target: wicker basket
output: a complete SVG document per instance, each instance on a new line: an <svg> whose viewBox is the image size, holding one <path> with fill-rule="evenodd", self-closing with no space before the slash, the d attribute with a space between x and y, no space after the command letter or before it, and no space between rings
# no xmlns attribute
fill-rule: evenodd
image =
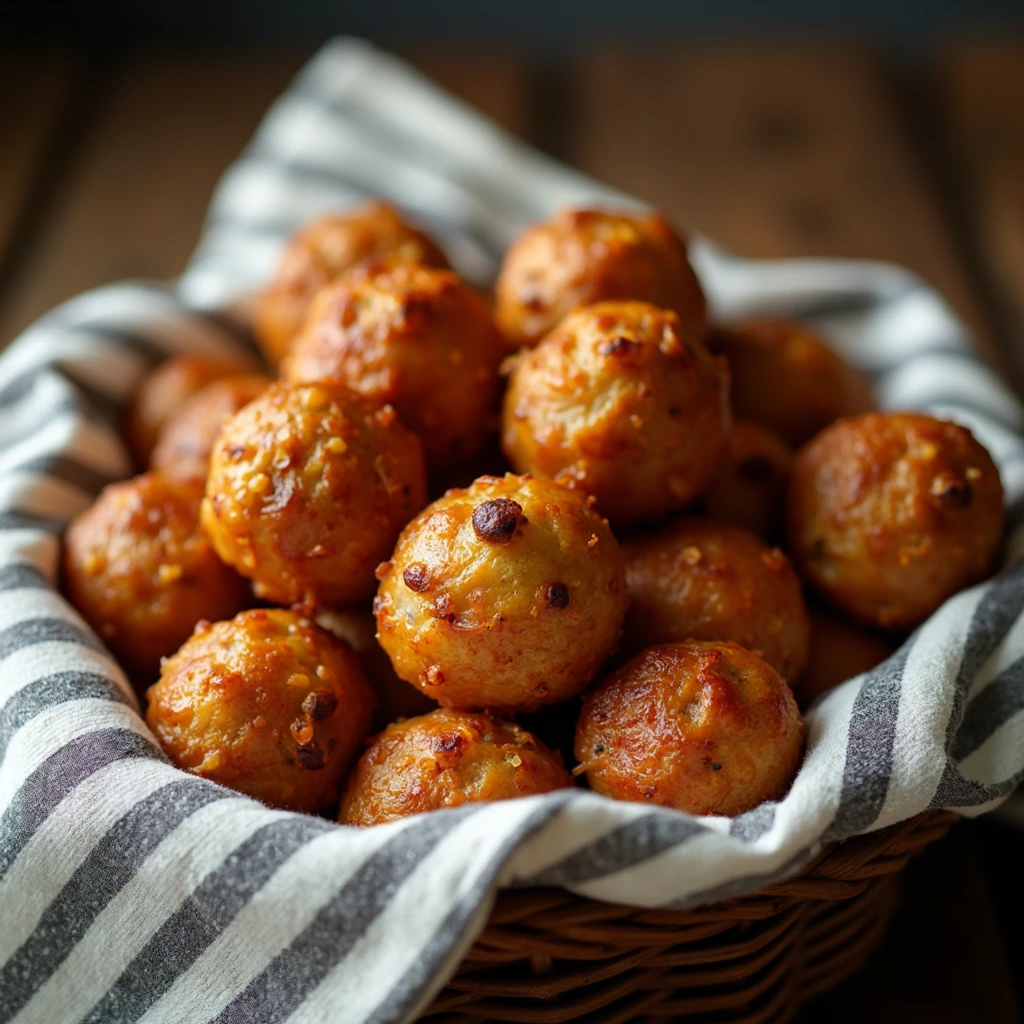
<svg viewBox="0 0 1024 1024"><path fill-rule="evenodd" d="M552 889L502 891L487 926L452 979L421 1019L429 1024L511 1021L538 1024L583 1020L597 1024L676 1020L722 1024L776 1024L790 1019L804 1001L829 988L858 969L881 940L896 900L898 875L910 857L944 834L956 816L934 811L893 827L826 848L800 875L742 898L681 911L645 910L590 900Z"/></svg>

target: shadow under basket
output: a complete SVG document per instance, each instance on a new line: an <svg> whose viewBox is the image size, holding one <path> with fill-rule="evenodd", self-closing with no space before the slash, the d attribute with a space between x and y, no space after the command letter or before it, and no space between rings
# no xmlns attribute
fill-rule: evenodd
<svg viewBox="0 0 1024 1024"><path fill-rule="evenodd" d="M510 1021L540 1024L584 1020L593 1024L679 1020L709 1024L774 1024L792 1019L801 1004L855 972L882 940L897 899L899 874L909 859L945 833L957 816L946 812L930 812L886 829L827 847L797 876L740 898L680 911L648 910L590 900L554 888L501 891L487 925L458 970L421 1019L428 1024Z"/></svg>

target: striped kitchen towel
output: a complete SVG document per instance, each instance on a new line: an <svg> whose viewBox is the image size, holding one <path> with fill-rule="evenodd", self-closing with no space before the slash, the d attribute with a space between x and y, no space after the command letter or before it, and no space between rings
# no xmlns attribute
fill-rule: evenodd
<svg viewBox="0 0 1024 1024"><path fill-rule="evenodd" d="M880 264L832 261L748 262L696 240L693 257L717 316L770 311L806 318L874 377L883 405L929 409L969 424L999 463L1011 514L1005 566L996 577L951 599L883 665L829 693L808 715L807 758L788 796L735 819L694 818L674 811L611 801L583 790L443 812L362 831L266 807L173 768L156 747L120 669L54 587L60 529L105 483L130 473L117 427L122 407L143 373L171 353L227 351L247 342L237 314L274 265L284 237L308 218L372 194L386 196L442 240L457 268L480 284L492 278L501 250L520 229L564 204L628 204L633 201L533 152L430 85L404 64L357 41L339 39L318 55L271 110L255 138L216 191L204 237L186 274L175 286L119 284L73 299L32 326L0 357L0 1020L24 1022L397 1022L413 1020L441 985L484 923L499 886L555 885L594 898L652 907L682 907L752 890L798 869L824 842L887 826L934 807L975 815L995 806L1020 781L1024 765L1024 571L1019 560L1024 489L1022 411L1005 386L976 358L964 329L941 298L910 273Z"/></svg>

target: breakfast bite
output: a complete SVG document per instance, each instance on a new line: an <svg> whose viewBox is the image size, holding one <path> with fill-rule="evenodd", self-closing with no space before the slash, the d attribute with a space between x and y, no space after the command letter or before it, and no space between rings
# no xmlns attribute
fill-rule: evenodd
<svg viewBox="0 0 1024 1024"><path fill-rule="evenodd" d="M759 318L714 328L708 335L709 348L727 358L731 373L733 410L736 418L751 420L773 431L793 446L800 446L837 418L867 411L873 407L870 384L867 378L844 360L804 323L776 318Z"/></svg>
<svg viewBox="0 0 1024 1024"><path fill-rule="evenodd" d="M617 528L652 521L688 505L713 481L729 434L728 373L723 361L708 353L701 342L684 328L676 313L641 302L603 302L574 311L536 347L515 358L502 413L502 445L515 470L553 477L596 497L598 508Z"/></svg>
<svg viewBox="0 0 1024 1024"><path fill-rule="evenodd" d="M393 723L374 739L350 776L342 800L339 821L346 825L372 826L426 811L545 793L572 786L572 780L560 758L520 726L488 712L471 713L441 708L426 715Z"/></svg>
<svg viewBox="0 0 1024 1024"><path fill-rule="evenodd" d="M810 628L800 581L782 550L771 547L750 532L734 526L699 518L681 518L658 532L632 538L623 544L630 606L626 621L624 645L631 652L653 645L689 640L732 641L758 653L788 681L797 678L807 660Z"/></svg>
<svg viewBox="0 0 1024 1024"><path fill-rule="evenodd" d="M345 774L358 755L371 726L374 697L355 656L346 646L296 612L280 609L247 610L228 621L199 623L193 636L163 665L159 681L150 688L146 722L176 766L282 809L319 813L335 805Z"/></svg>
<svg viewBox="0 0 1024 1024"><path fill-rule="evenodd" d="M420 440L402 424L391 407L377 407L341 385L326 383L288 388L277 383L235 415L221 430L212 455L201 519L220 557L254 582L256 595L278 604L300 604L306 608L357 601L374 593L374 567L388 555L401 528L426 502L425 468Z"/></svg>
<svg viewBox="0 0 1024 1024"><path fill-rule="evenodd" d="M550 480L508 474L504 478L482 477L465 489L453 489L422 511L402 532L392 556L379 569L380 588L374 605L380 644L388 654L398 675L444 706L470 710L488 708L510 712L526 711L574 697L584 688L617 644L627 603L622 556L608 525L590 506L585 496Z"/></svg>
<svg viewBox="0 0 1024 1024"><path fill-rule="evenodd" d="M821 433L797 454L790 483L787 519L789 550L799 570L830 602L864 622L890 630L907 630L919 624L955 593L990 574L1001 544L1004 519L1003 492L998 471L987 451L965 427L918 413L877 413L842 419Z"/></svg>
<svg viewBox="0 0 1024 1024"><path fill-rule="evenodd" d="M748 529L767 540L776 540L781 533L785 497L794 453L779 436L766 428L747 420L734 420L731 427L728 446L714 478L702 497L701 506L706 517Z"/></svg>
<svg viewBox="0 0 1024 1024"><path fill-rule="evenodd" d="M261 373L226 377L208 384L185 401L177 411L169 417L161 431L151 457L151 467L177 479L191 479L205 481L208 473L210 456L219 431L226 421L270 386L272 380Z"/></svg>
<svg viewBox="0 0 1024 1024"><path fill-rule="evenodd" d="M430 469L437 471L461 463L479 453L495 425L499 386L498 369L506 349L484 300L453 272L416 264L368 264L335 280L318 294L282 368L282 379L292 383L332 380L345 384L378 404L392 404L405 424L421 437Z"/></svg>
<svg viewBox="0 0 1024 1024"><path fill-rule="evenodd" d="M324 215L301 228L288 243L273 279L257 298L253 315L257 338L269 365L275 368L287 354L305 319L309 305L316 293L340 274L367 260L391 260L397 262L413 262L442 268L448 265L444 254L426 234L408 224L390 204L374 200L342 213Z"/></svg>
<svg viewBox="0 0 1024 1024"><path fill-rule="evenodd" d="M124 423L124 435L139 470L150 468L150 456L166 423L174 416L188 399L213 381L226 377L251 372L252 364L239 353L237 356L220 356L184 355L167 359L143 378L133 396Z"/></svg>
<svg viewBox="0 0 1024 1024"><path fill-rule="evenodd" d="M654 646L640 653L585 696L576 734L577 773L585 774L591 789L612 798L670 807L698 815L736 815L784 795L801 763L803 726L793 695L778 673L756 654L730 642L692 642Z"/></svg>
<svg viewBox="0 0 1024 1024"><path fill-rule="evenodd" d="M240 577L220 561L198 520L202 491L200 484L175 482L158 473L152 472L105 487L94 504L73 519L65 532L62 569L64 590L71 602L104 641L136 685L148 685L156 677L162 657L172 654L191 633L196 621L205 617L221 618L235 614L243 604L249 589Z"/></svg>
<svg viewBox="0 0 1024 1024"><path fill-rule="evenodd" d="M705 324L706 304L701 286L689 262L686 245L660 213L615 213L595 209L563 209L548 221L525 229L506 251L496 285L496 315L499 326L513 348L534 345L576 307L607 300L640 300L675 311L688 332L699 330Z"/></svg>

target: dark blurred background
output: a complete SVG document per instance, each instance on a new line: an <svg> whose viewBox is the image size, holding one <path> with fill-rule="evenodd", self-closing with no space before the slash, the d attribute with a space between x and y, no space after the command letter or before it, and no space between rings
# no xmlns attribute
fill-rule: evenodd
<svg viewBox="0 0 1024 1024"><path fill-rule="evenodd" d="M815 35L858 36L908 51L920 51L966 32L994 31L1024 24L1024 4L1019 0L861 0L857 3L817 2L810 0L715 0L546 0L519 0L515 4L459 0L359 2L252 0L102 0L98 2L8 2L0 5L4 15L4 31L20 37L75 39L106 45L116 41L240 45L303 45L343 31L393 45L466 42L522 47L534 52L564 52L585 43L657 40L723 36L789 37Z"/></svg>

